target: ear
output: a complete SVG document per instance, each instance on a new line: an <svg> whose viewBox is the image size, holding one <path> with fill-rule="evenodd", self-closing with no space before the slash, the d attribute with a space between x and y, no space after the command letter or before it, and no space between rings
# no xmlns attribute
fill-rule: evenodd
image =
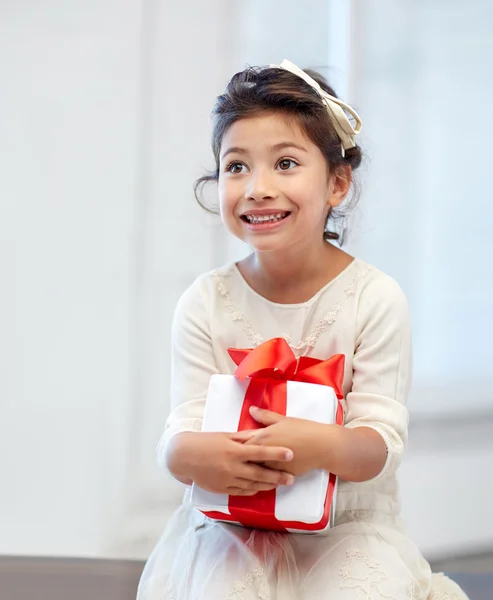
<svg viewBox="0 0 493 600"><path fill-rule="evenodd" d="M348 194L352 180L352 170L350 166L344 165L337 165L334 169L329 178L329 193L327 202L330 207L334 208L340 205Z"/></svg>

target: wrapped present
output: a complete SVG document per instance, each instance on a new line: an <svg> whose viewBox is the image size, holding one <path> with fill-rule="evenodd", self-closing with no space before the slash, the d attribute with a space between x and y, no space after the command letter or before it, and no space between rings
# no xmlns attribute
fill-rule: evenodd
<svg viewBox="0 0 493 600"><path fill-rule="evenodd" d="M249 411L252 406L263 408L291 417L306 419L327 424L343 424L342 391L344 372L344 355L336 355L324 361L307 357L296 358L286 341L281 338L274 338L252 350L230 349L229 353L237 366L234 375L215 375L211 377L206 403L202 430L212 432L232 432L257 429L263 426L254 420ZM253 496L231 496L211 493L193 484L191 496L191 504L210 518L253 528L287 532L319 533L331 527L334 518L337 477L323 470L314 470L296 478L292 486L280 487L271 491L262 491Z"/></svg>

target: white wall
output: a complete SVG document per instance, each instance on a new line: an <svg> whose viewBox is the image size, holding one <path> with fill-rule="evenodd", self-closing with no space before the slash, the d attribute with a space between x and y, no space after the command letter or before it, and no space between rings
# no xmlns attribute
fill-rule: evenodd
<svg viewBox="0 0 493 600"><path fill-rule="evenodd" d="M400 471L401 492L403 503L403 517L410 536L428 557L438 559L466 554L477 554L484 551L490 553L493 546L493 521L490 516L490 499L493 493L493 478L490 473L493 460L493 442L490 437L493 426L493 415L484 415L481 420L466 417L438 422L433 420L414 422L410 432L410 443Z"/></svg>
<svg viewBox="0 0 493 600"><path fill-rule="evenodd" d="M409 404L415 414L460 413L467 406L467 411L493 410L493 382L490 361L489 341L493 335L491 267L487 263L493 254L493 205L492 201L493 171L489 168L487 154L493 128L488 116L493 99L493 86L487 74L493 58L493 41L490 24L493 18L493 4L480 0L465 3L455 0L445 3L438 0L425 2L378 0L371 3L354 3L352 81L353 97L365 120L362 141L369 157L359 222L353 236L353 247L360 255L394 275L405 289L410 301L414 324L415 350L415 387Z"/></svg>
<svg viewBox="0 0 493 600"><path fill-rule="evenodd" d="M128 400L130 290L137 151L138 146L140 10L138 2L89 0L80 5L53 0L37 4L3 2L0 9L0 130L0 166L2 290L0 362L2 366L0 437L1 488L0 501L0 553L67 554L93 554L105 536L116 486L125 415L121 408Z"/></svg>

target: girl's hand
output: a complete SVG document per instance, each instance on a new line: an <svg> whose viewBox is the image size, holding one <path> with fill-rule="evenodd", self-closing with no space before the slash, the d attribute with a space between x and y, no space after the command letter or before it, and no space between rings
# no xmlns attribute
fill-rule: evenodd
<svg viewBox="0 0 493 600"><path fill-rule="evenodd" d="M279 446L291 448L295 458L288 464L283 468L294 475L301 475L313 469L321 468L320 451L319 441L328 435L327 426L313 421L289 417L270 411L253 407L250 412L256 421L267 426L254 432L244 445L260 444L264 446ZM264 462L265 466L274 469L280 469L280 463L274 460Z"/></svg>
<svg viewBox="0 0 493 600"><path fill-rule="evenodd" d="M290 485L293 481L293 476L286 472L287 466L294 456L288 448L259 445L246 445L245 441L251 437L252 432L242 432L233 434L200 432L185 432L172 437L168 451L168 466L172 474L182 481L191 480L200 487L214 493L233 495L253 495L260 491L272 490L281 485ZM271 469L261 464L270 462L277 464L277 469Z"/></svg>

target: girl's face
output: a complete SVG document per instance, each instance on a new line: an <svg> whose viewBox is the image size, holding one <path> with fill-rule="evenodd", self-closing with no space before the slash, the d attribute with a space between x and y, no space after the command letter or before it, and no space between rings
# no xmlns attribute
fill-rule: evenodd
<svg viewBox="0 0 493 600"><path fill-rule="evenodd" d="M223 138L221 148L218 187L221 218L229 231L259 252L283 250L294 244L301 246L322 242L326 219L329 209L340 204L347 193L350 183L350 177L339 177L329 173L326 161L320 150L304 133L294 119L286 119L279 115L268 114L260 116L238 120L228 129Z"/></svg>

